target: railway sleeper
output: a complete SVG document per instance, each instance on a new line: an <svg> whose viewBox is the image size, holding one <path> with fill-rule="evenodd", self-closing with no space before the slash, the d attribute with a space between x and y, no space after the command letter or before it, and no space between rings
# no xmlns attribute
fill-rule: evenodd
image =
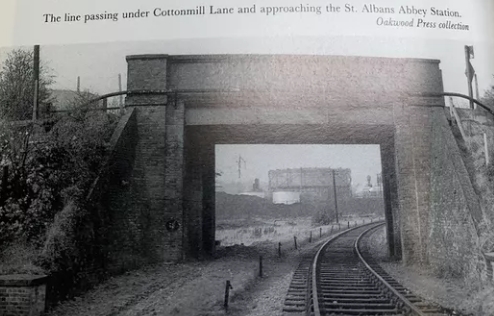
<svg viewBox="0 0 494 316"><path fill-rule="evenodd" d="M331 313L338 315L338 314L349 315L393 315L402 314L396 309L378 309L374 310L358 309L325 309L324 311L324 315L331 315Z"/></svg>
<svg viewBox="0 0 494 316"><path fill-rule="evenodd" d="M324 298L324 300L337 300L341 298L353 298L357 299L376 298L381 298L384 296L381 294L360 294L352 293L354 294L340 293L327 293L323 292L320 296Z"/></svg>
<svg viewBox="0 0 494 316"><path fill-rule="evenodd" d="M383 297L378 297L380 298L362 298L358 299L354 298L340 298L336 300L332 301L333 302L341 302L346 303L350 302L359 303L373 303L377 304L382 303L388 303L391 301L387 298Z"/></svg>
<svg viewBox="0 0 494 316"><path fill-rule="evenodd" d="M347 290L339 290L325 287L321 287L322 292L326 294L332 293L341 294L353 294L372 295L378 295L382 293L383 292L374 289L372 290L367 290L363 289L361 290L357 289Z"/></svg>
<svg viewBox="0 0 494 316"><path fill-rule="evenodd" d="M376 287L368 286L365 287L361 286L344 286L332 284L321 284L321 288L337 290L349 291L350 290L362 290L367 291L372 290L376 290Z"/></svg>
<svg viewBox="0 0 494 316"><path fill-rule="evenodd" d="M397 307L394 305L389 303L387 304L368 304L348 303L344 304L340 303L325 303L322 305L326 308L339 308L344 309L348 308L350 309L354 308L365 309L394 309Z"/></svg>

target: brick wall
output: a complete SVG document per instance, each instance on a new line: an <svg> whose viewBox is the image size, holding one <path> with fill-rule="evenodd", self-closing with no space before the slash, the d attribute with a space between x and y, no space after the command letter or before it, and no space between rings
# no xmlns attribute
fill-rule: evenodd
<svg viewBox="0 0 494 316"><path fill-rule="evenodd" d="M36 316L40 315L45 311L46 303L46 277L42 276L16 275L5 275L0 277L0 315L5 316Z"/></svg>
<svg viewBox="0 0 494 316"><path fill-rule="evenodd" d="M308 56L186 56L145 55L127 57L129 78L127 104L136 107L137 136L134 168L129 179L134 203L134 211L147 220L149 229L144 233L148 251L160 260L178 260L183 250L193 252L202 239L203 247L214 249L214 143L287 143L289 139L274 140L269 131L264 133L258 127L277 128L278 134L293 127L303 126L299 143L310 143L321 137L321 143L334 143L336 137L342 143L360 143L359 133L370 134L377 140L371 142L363 137L364 143L381 143L382 152L393 152L392 156L383 155L386 215L388 219L388 233L392 233L389 241L395 244L397 257L402 253L406 264L439 264L441 255L439 240L448 234L445 227L464 224L463 219L452 216L452 222L446 224L438 214L450 211L448 204L439 198L457 194L464 196L464 201L458 200L456 214L463 214L461 207L472 212L471 196L466 193L464 178L460 177L457 183L450 162L438 162L445 152L438 152L439 144L435 140L451 136L444 130L438 131L438 122L443 125L443 117L436 111L445 104L442 98L409 97L406 93L439 93L443 91L441 72L438 61L376 58ZM183 140L185 122L183 105L173 108L166 95L167 89L222 89L241 90L238 94L187 96L184 100L192 112L188 114L188 122L213 131L213 126L222 126L226 136L201 132ZM300 121L300 115L295 115L283 121L281 107L291 110L311 108L313 113L308 123ZM178 230L171 232L164 227L171 218L181 223ZM394 135L372 133L382 125L394 128ZM325 130L328 124L332 128L319 136L305 132L313 128L317 133ZM255 95L242 95L242 91L256 91ZM455 245L459 249L470 246L460 242ZM453 186L449 188L438 185L443 181ZM260 109L274 109L269 116ZM371 120L361 112L372 113ZM471 233L458 233L460 239ZM271 93L271 91L290 91L286 93ZM273 127L276 122L283 122L281 126ZM321 104L326 104L328 108L320 109ZM236 132L246 128L246 133Z"/></svg>
<svg viewBox="0 0 494 316"><path fill-rule="evenodd" d="M458 276L478 278L479 274L482 270L483 259L478 257L481 255L477 228L482 219L482 213L479 201L475 193L455 139L441 109L437 109L430 114L435 123L431 132L431 158L432 172L430 192L430 198L431 208L427 232L429 239L427 251L430 264L436 273Z"/></svg>

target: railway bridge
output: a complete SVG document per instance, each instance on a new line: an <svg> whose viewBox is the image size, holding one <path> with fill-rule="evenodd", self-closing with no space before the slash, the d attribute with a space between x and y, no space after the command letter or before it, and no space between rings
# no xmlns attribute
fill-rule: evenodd
<svg viewBox="0 0 494 316"><path fill-rule="evenodd" d="M445 113L443 97L426 97L444 92L439 60L293 55L203 55L199 56L127 55L128 73L126 107L130 109L119 126L120 132L114 157L116 169L105 202L107 206L116 210L114 222L121 232L115 234L115 260L123 261L144 256L163 261L176 261L191 256L215 252L215 144L379 144L381 153L386 222L390 254L406 263L434 264L445 260L452 255L469 255L481 211Z"/></svg>

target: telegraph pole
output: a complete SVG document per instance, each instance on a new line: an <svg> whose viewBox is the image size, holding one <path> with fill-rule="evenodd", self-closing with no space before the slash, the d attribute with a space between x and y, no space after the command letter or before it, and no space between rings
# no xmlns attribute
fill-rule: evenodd
<svg viewBox="0 0 494 316"><path fill-rule="evenodd" d="M34 46L33 61L33 83L34 87L33 104L33 115L32 119L36 121L39 117L39 88L40 56L40 48L39 44Z"/></svg>
<svg viewBox="0 0 494 316"><path fill-rule="evenodd" d="M480 98L479 94L479 90L478 83L477 74L474 75L475 85L476 99L479 100ZM477 107L476 103L475 105L475 109Z"/></svg>
<svg viewBox="0 0 494 316"><path fill-rule="evenodd" d="M468 89L468 93L469 97L473 98L473 92L472 81L474 77L475 72L470 62L471 58L472 60L474 56L473 46L471 46L465 45L465 54L466 72ZM474 102L470 100L470 109L474 110Z"/></svg>
<svg viewBox="0 0 494 316"><path fill-rule="evenodd" d="M124 108L123 95L120 95L119 97L119 101L120 113L123 114ZM121 74L118 74L118 78L119 92L122 92L122 81Z"/></svg>
<svg viewBox="0 0 494 316"><path fill-rule="evenodd" d="M332 175L334 195L335 212L336 214L336 223L339 223L338 207L337 200L336 181L335 180L335 171L336 170L332 169Z"/></svg>

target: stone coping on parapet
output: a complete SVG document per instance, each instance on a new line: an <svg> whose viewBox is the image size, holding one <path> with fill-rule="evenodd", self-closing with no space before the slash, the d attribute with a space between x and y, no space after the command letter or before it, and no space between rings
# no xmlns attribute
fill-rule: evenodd
<svg viewBox="0 0 494 316"><path fill-rule="evenodd" d="M246 59L289 58L295 58L328 59L328 58L335 59L358 59L363 60L368 59L368 60L397 61L413 63L427 63L440 64L440 59L410 58L381 57L363 56L333 55L314 55L302 54L298 55L292 54L210 54L198 55L194 54L188 55L151 54L143 54L141 55L130 55L126 56L126 60L162 59L167 59L168 61L183 62L185 63L190 62L220 62L224 60L239 59Z"/></svg>
<svg viewBox="0 0 494 316"><path fill-rule="evenodd" d="M48 276L44 275L40 275L18 274L12 274L10 275L0 275L0 287L18 287L35 286L39 285L46 284L47 280L48 280Z"/></svg>
<svg viewBox="0 0 494 316"><path fill-rule="evenodd" d="M140 59L138 60L147 59L166 59L170 56L167 54L143 54L141 55L130 55L126 56L126 60L133 60Z"/></svg>

